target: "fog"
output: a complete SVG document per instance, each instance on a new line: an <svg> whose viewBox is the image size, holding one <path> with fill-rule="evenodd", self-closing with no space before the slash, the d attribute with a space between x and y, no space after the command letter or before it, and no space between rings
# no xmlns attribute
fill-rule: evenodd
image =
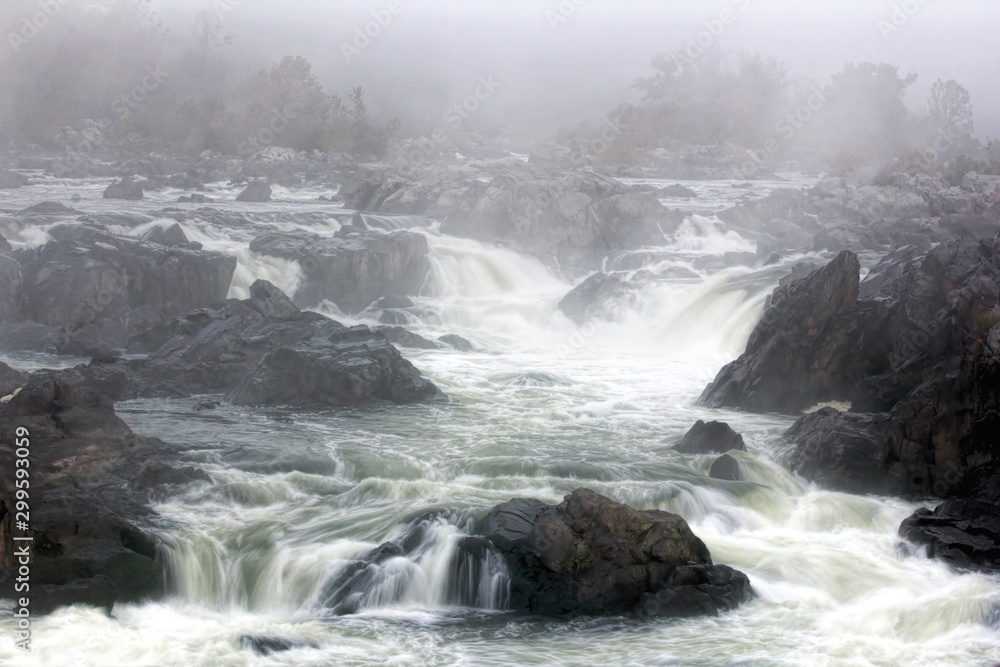
<svg viewBox="0 0 1000 667"><path fill-rule="evenodd" d="M987 46L1000 19L1000 6L988 1L933 2L929 0L796 2L729 0L678 2L579 0L521 2L376 0L372 2L320 2L316 0L10 0L2 6L0 134L15 142L28 141L51 149L96 125L105 141L128 136L160 141L193 155L205 149L229 153L250 151L246 139L291 105L299 118L278 142L300 150L320 149L384 157L402 142L446 127L510 146L530 146L534 141L589 141L601 123L614 122L617 150L604 157L628 163L639 152L679 142L695 145L731 145L759 151L762 143L785 132L780 122L791 114L821 118L767 151L768 157L808 159L816 169L835 159L879 163L922 150L943 135L951 155L985 156L985 141L1000 135L1000 106L993 88L999 55ZM811 92L831 87L838 101L808 109ZM934 83L939 81L937 111L928 107Z"/></svg>
<svg viewBox="0 0 1000 667"><path fill-rule="evenodd" d="M415 1L399 0L400 11L361 52L348 59L342 51L388 2L350 2L233 0L214 3L226 29L239 36L234 48L261 66L289 53L307 56L325 87L335 91L365 85L373 102L390 115L422 117L432 121L473 89L479 76L492 72L504 88L482 112L490 121L548 133L563 124L601 117L622 100L637 101L632 79L650 74L651 57L702 42L729 52L758 52L785 62L791 74L823 81L847 62L889 62L904 72L920 74L906 100L915 111L924 105L932 80L957 79L971 92L978 134L993 137L1000 131L1000 110L994 80L1000 69L1000 53L988 47L1000 22L1000 5L986 0L939 2L848 0L825 1L735 0L669 2L580 0L559 2ZM175 30L183 32L210 1L155 1L153 6ZM730 12L734 20L721 25L722 12Z"/></svg>

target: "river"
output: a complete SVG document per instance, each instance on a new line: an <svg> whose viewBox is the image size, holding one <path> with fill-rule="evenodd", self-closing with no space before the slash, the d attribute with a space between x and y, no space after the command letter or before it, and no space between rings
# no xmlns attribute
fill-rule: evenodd
<svg viewBox="0 0 1000 667"><path fill-rule="evenodd" d="M992 576L955 572L904 547L896 528L918 505L901 499L836 493L803 483L784 468L780 435L793 418L699 408L694 401L722 365L739 355L776 282L801 255L763 269L724 266L723 252L753 251L753 242L720 230L711 214L745 197L760 197L774 187L805 186L815 179L788 174L784 182L680 182L698 192L697 200L663 200L692 212L686 223L660 246L611 260L609 266L642 266L646 286L610 320L576 326L556 310L572 283L536 259L474 241L441 235L435 221L419 217L369 219L372 226L411 228L428 236L432 272L415 301L413 331L430 338L453 332L474 343L475 352L403 349L403 353L453 400L446 404L307 412L229 406L195 412L196 399L126 401L115 408L136 432L186 445L185 462L205 468L213 480L156 503L170 595L163 601L117 605L112 615L78 605L34 620L29 657L14 648L11 617L0 617L0 663L23 665L887 665L989 665L1000 659L1000 581ZM720 617L648 622L619 617L564 621L516 616L502 608L502 574L482 583L475 608L448 605L446 572L457 538L490 507L513 497L534 497L552 503L583 486L641 509L656 508L681 514L710 549L714 560L748 573L756 600ZM262 230L303 228L331 235L339 226L336 206L315 201L325 189L276 189L273 203L233 203L237 190L217 185L215 209L244 212L252 223L229 227L206 212L181 223L189 238L239 258L230 296L242 297L258 276L293 291L303 273L295 264L253 255L246 246ZM434 512L433 526L411 560L393 564L350 616L334 616L322 605L325 583L351 559L398 535L409 520ZM59 181L38 176L40 183L4 194L0 208L14 210L50 198L87 212L140 211L156 219L180 191L152 192L141 203L99 200L105 180ZM737 454L746 482L723 482L706 476L714 457L677 454L672 447L697 418L725 420L744 436L749 451ZM249 633L301 638L316 645L263 657L241 647L240 636ZM0 228L16 247L45 242L45 229ZM0 356L21 369L76 362L39 355ZM376 323L340 314L328 304L318 309L346 323ZM140 235L150 224L112 230Z"/></svg>

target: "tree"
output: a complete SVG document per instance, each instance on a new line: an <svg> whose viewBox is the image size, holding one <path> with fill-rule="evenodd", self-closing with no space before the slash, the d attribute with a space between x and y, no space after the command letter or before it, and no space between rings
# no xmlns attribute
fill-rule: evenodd
<svg viewBox="0 0 1000 667"><path fill-rule="evenodd" d="M974 127L973 122L973 112L968 91L955 80L944 81L939 79L932 84L928 106L928 116L935 131L939 131L955 142L972 136Z"/></svg>

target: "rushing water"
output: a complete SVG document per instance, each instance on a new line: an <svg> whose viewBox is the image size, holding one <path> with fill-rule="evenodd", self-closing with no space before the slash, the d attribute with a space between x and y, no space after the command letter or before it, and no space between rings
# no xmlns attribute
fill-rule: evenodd
<svg viewBox="0 0 1000 667"><path fill-rule="evenodd" d="M803 484L783 468L780 435L792 418L699 408L693 402L721 365L738 355L785 266L725 268L722 253L753 250L752 242L719 230L710 215L743 196L760 196L778 183L755 183L749 190L720 183L683 183L699 192L697 203L663 200L692 214L675 236L610 264L643 271L644 287L613 319L578 327L557 312L557 302L573 285L531 257L439 234L427 219L374 220L378 226L415 228L428 236L432 273L416 302L413 330L430 338L453 332L473 341L475 352L404 350L405 355L454 400L446 404L303 413L222 405L217 410L194 412L195 399L129 401L116 408L136 431L190 446L186 457L213 477L157 504L171 596L161 602L117 605L112 616L79 605L33 621L31 656L15 651L9 618L0 619L0 663L29 665L592 665L988 665L1000 659L1000 582L994 577L953 572L904 548L895 529L917 505L896 499L835 493ZM468 563L458 584L448 574L462 537L489 507L513 497L529 495L552 503L581 485L637 507L681 513L715 558L749 574L756 600L721 617L649 622L618 618L559 621L505 613L505 571L493 558ZM244 296L252 279L262 276L291 291L302 277L299 266L250 254L246 245L261 230L303 228L330 235L339 227L336 206L316 203L317 191L278 191L280 201L263 205L218 204L215 208L252 212L252 224L230 229L207 214L181 223L189 238L239 258L230 296ZM679 455L671 446L697 418L726 420L744 435L749 452L737 453L746 482L723 482L706 477L714 457ZM330 612L328 586L348 561L401 534L407 523L426 517L415 549L381 564L346 616ZM57 199L86 211L138 210L163 223L162 208L179 193L164 191L139 204L97 201L102 184L95 181L46 182L17 191L0 208L16 209L44 199ZM249 633L298 638L316 646L262 657L240 646L240 636ZM44 229L3 229L17 246L44 242ZM47 361L37 355L5 356L10 363L29 369ZM114 231L138 235L152 223ZM236 194L227 190L212 195L230 201Z"/></svg>

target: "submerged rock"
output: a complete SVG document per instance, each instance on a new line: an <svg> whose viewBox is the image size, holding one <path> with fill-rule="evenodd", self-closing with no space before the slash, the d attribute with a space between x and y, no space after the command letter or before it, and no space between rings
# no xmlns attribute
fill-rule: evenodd
<svg viewBox="0 0 1000 667"><path fill-rule="evenodd" d="M310 641L303 639L251 634L245 634L240 637L240 644L243 649L250 650L259 655L266 656L277 653L302 648L318 648L318 646Z"/></svg>
<svg viewBox="0 0 1000 667"><path fill-rule="evenodd" d="M557 506L530 499L515 499L492 508L484 523L485 537L502 553L511 576L510 600L512 608L537 613L555 615L584 615L634 613L646 616L665 617L713 614L733 609L753 596L747 576L726 566L713 566L708 550L680 516L657 510L639 511L586 489L578 489Z"/></svg>
<svg viewBox="0 0 1000 667"><path fill-rule="evenodd" d="M596 317L608 317L613 314L616 308L621 307L631 294L624 284L617 276L601 273L595 273L573 288L558 304L559 310L576 324L581 325L589 319Z"/></svg>
<svg viewBox="0 0 1000 667"><path fill-rule="evenodd" d="M692 454L723 453L732 450L746 451L743 436L735 432L726 422L697 420L674 449L679 452Z"/></svg>
<svg viewBox="0 0 1000 667"><path fill-rule="evenodd" d="M731 481L738 481L743 479L743 475L741 469L738 459L726 454L724 454L714 461L709 472L709 478Z"/></svg>

